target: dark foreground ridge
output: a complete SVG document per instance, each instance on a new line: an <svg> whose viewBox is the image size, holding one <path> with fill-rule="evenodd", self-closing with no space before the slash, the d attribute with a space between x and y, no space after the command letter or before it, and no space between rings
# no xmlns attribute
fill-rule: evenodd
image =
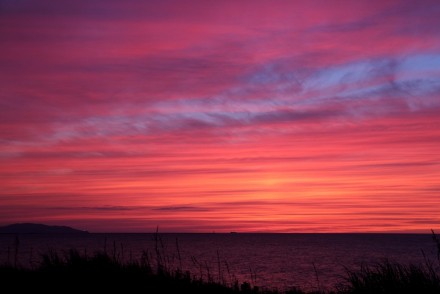
<svg viewBox="0 0 440 294"><path fill-rule="evenodd" d="M331 294L370 294L393 293L407 294L414 293L440 293L440 279L437 266L432 263L420 266L411 265L407 266L386 261L370 267L363 267L357 271L348 271L345 279L337 289L306 292L296 288L283 291L253 286L251 283L216 279L208 274L205 278L198 277L179 268L173 269L167 267L166 257L157 252L157 256L146 254L138 261L122 262L117 255L104 252L97 252L91 256L73 249L62 254L51 251L42 255L38 265L31 268L26 268L10 264L0 265L0 283L4 289L13 289L13 293L77 293L88 292L107 293L195 293L232 294L236 293L269 294Z"/></svg>
<svg viewBox="0 0 440 294"><path fill-rule="evenodd" d="M1 227L0 228L0 234L87 234L87 231L78 230L70 227L64 226L51 226L42 224L28 223L16 223L18 224L13 224Z"/></svg>
<svg viewBox="0 0 440 294"><path fill-rule="evenodd" d="M173 256L168 255L158 234L156 234L156 248L154 252L145 251L139 259L132 259L126 260L122 255L123 251L118 252L115 247L109 253L106 249L91 254L86 251L82 252L72 249L61 253L51 250L41 255L38 261L29 267L21 266L17 259L18 246L9 253L8 247L8 261L0 265L0 283L3 289L13 290L7 293L80 293L84 292L111 293L195 293L232 294L236 293L271 294L371 294L397 293L402 294L418 293L431 294L440 294L440 239L433 233L433 239L439 254L437 260L425 260L425 263L416 265L405 265L386 260L373 265L365 266L355 270L347 269L345 277L341 277L340 284L333 289L324 289L308 292L296 288L283 290L271 289L256 286L249 282L240 282L235 279L227 279L227 273L220 272L220 266L218 273L208 271L206 275L198 275L182 269L181 262L174 266L172 260ZM177 251L177 261L180 261L180 251Z"/></svg>

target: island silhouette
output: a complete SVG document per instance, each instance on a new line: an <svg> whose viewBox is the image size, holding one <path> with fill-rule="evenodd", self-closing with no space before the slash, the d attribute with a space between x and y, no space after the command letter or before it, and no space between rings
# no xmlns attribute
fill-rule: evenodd
<svg viewBox="0 0 440 294"><path fill-rule="evenodd" d="M12 224L0 227L0 234L88 234L89 232L87 231L75 229L71 227L65 226L54 226L42 224L32 223L15 223L17 224Z"/></svg>

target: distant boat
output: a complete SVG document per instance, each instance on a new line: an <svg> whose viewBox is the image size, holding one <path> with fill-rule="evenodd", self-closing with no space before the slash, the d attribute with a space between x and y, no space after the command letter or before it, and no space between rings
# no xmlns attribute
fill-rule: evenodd
<svg viewBox="0 0 440 294"><path fill-rule="evenodd" d="M239 234L237 232L233 231L231 232L229 233L231 234Z"/></svg>

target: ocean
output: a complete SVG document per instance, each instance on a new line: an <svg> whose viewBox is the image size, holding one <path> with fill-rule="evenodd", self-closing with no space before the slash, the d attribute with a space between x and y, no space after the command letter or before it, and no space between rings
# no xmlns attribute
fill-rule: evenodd
<svg viewBox="0 0 440 294"><path fill-rule="evenodd" d="M214 280L222 280L228 283L236 279L241 282L248 281L254 285L282 290L297 287L307 290L332 289L339 283L343 282L347 269L359 269L361 265L370 265L385 259L406 264L411 263L419 264L425 262L425 258L437 261L437 250L430 234L264 234L240 233L222 234L218 233L206 234L177 233L141 234L92 234L82 235L46 235L34 234L12 235L6 234L0 235L0 262L16 262L22 266L36 266L40 254L52 250L62 253L69 249L74 248L85 254L103 250L124 261L139 260L145 252L153 261L158 247L170 267L188 270L195 276L206 278L210 275Z"/></svg>

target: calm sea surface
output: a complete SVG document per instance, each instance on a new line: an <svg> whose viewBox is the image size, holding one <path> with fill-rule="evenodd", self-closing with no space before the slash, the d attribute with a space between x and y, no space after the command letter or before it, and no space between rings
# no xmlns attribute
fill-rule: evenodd
<svg viewBox="0 0 440 294"><path fill-rule="evenodd" d="M158 234L162 242L155 242L155 234L91 234L78 236L72 235L18 235L18 247L16 235L0 235L0 262L14 262L15 248L18 248L18 261L23 266L35 265L40 254L50 249L62 252L68 249L75 248L88 254L102 249L125 260L139 259L143 252L148 252L154 259L156 243L165 252L170 267L181 267L185 270L190 270L192 274L206 278L209 273L216 280L222 279L228 282L237 279L241 281L249 281L256 285L272 288L285 289L296 286L311 291L319 288L331 289L346 276L344 267L357 270L361 264L369 264L380 261L385 258L404 263L424 263L422 250L429 259L436 260L437 254L431 235L415 234L240 234Z"/></svg>

